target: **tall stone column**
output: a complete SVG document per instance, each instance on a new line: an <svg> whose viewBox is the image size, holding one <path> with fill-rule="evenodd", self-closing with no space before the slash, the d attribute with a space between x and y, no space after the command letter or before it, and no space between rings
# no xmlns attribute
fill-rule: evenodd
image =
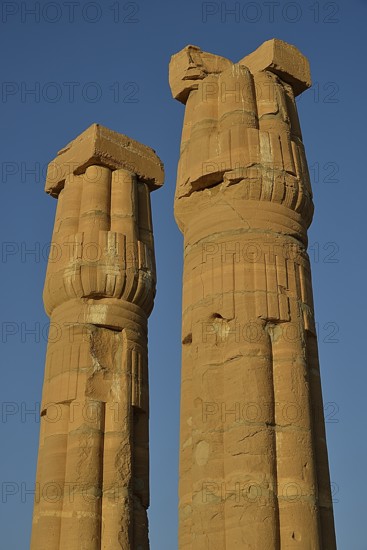
<svg viewBox="0 0 367 550"><path fill-rule="evenodd" d="M42 400L40 437L31 550L145 550L149 549L147 512L149 501L149 447L148 426L149 404L147 351L147 319L153 307L156 281L153 236L149 193L163 184L163 166L153 150L125 136L94 124L60 151L47 170L46 192L58 199L57 210L44 290L44 302L50 325Z"/></svg>
<svg viewBox="0 0 367 550"><path fill-rule="evenodd" d="M173 96L185 105L185 111L175 201L175 217L184 237L184 247L179 507L179 550L231 550L235 548L258 550L332 550L336 548L313 305L310 264L307 252L307 231L313 216L312 192L295 101L295 97L310 86L309 62L295 47L278 40L269 40L237 64L189 45L171 58L169 77Z"/></svg>

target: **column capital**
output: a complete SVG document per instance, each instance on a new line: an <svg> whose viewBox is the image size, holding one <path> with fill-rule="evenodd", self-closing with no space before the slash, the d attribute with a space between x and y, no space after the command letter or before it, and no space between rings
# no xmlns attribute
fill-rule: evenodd
<svg viewBox="0 0 367 550"><path fill-rule="evenodd" d="M98 165L107 167L113 170L125 169L137 175L138 179L146 183L151 191L163 186L164 177L164 169L161 161L153 149L138 142L127 136L111 130L99 124L94 123L78 136L59 151L55 159L51 161L48 167L45 187L45 191L56 198L64 187L66 176L83 174L90 165Z"/></svg>

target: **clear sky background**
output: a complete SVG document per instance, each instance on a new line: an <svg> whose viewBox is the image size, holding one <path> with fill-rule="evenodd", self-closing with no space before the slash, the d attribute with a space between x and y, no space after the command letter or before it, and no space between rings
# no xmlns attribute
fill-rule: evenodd
<svg viewBox="0 0 367 550"><path fill-rule="evenodd" d="M39 425L34 410L41 399L48 319L43 310L42 293L56 202L43 192L45 168L61 148L95 121L154 148L166 166L165 187L153 194L152 201L158 272L158 286L155 308L149 322L149 356L151 416L151 482L150 537L152 550L175 550L177 546L177 498L179 417L182 239L173 217L173 198L184 107L171 98L168 82L169 57L189 43L237 61L258 47L264 41L276 36L297 46L310 60L314 86L297 101L311 175L316 209L309 236L325 410L338 546L339 550L367 550L365 528L367 448L365 422L366 384L366 211L365 159L366 155L366 1L237 2L163 1L111 2L2 2L1 9L1 202L1 379L0 514L1 550L22 550L29 547ZM26 10L36 6L37 14Z"/></svg>

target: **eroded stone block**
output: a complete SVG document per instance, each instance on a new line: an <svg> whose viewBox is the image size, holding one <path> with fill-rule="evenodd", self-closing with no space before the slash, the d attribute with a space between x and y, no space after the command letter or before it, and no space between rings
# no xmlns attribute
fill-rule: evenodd
<svg viewBox="0 0 367 550"><path fill-rule="evenodd" d="M285 82L292 86L295 95L298 95L311 86L311 77L309 63L306 57L294 46L278 39L272 39L265 42L253 52L242 59L239 63L248 67L253 74L260 71L269 71L275 73Z"/></svg>
<svg viewBox="0 0 367 550"><path fill-rule="evenodd" d="M219 74L224 70L232 65L232 62L223 57L204 52L200 48L196 46L189 45L179 52L171 57L169 72L169 80L173 97L183 103L186 102L189 92L197 87L197 81L202 79L211 74Z"/></svg>

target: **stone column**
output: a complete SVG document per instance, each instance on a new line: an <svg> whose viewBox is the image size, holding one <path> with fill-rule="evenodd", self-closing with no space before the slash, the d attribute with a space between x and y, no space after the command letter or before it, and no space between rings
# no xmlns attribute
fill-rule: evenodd
<svg viewBox="0 0 367 550"><path fill-rule="evenodd" d="M237 548L264 550L331 550L336 549L314 316L310 264L307 252L307 231L313 216L312 192L295 101L295 97L311 85L308 60L294 47L279 40L269 40L237 64L189 45L171 58L169 77L173 96L185 105L185 111L175 201L175 217L184 237L184 248L179 507L179 550L230 550Z"/></svg>
<svg viewBox="0 0 367 550"><path fill-rule="evenodd" d="M150 200L150 192L163 184L163 166L153 150L125 136L94 124L58 153L48 169L45 191L58 199L57 210L44 290L45 309L50 318L50 327L41 410L41 428L31 546L31 550L145 550L149 549L147 512L149 501L149 443L148 428L149 406L147 346L147 319L153 307L156 280Z"/></svg>

